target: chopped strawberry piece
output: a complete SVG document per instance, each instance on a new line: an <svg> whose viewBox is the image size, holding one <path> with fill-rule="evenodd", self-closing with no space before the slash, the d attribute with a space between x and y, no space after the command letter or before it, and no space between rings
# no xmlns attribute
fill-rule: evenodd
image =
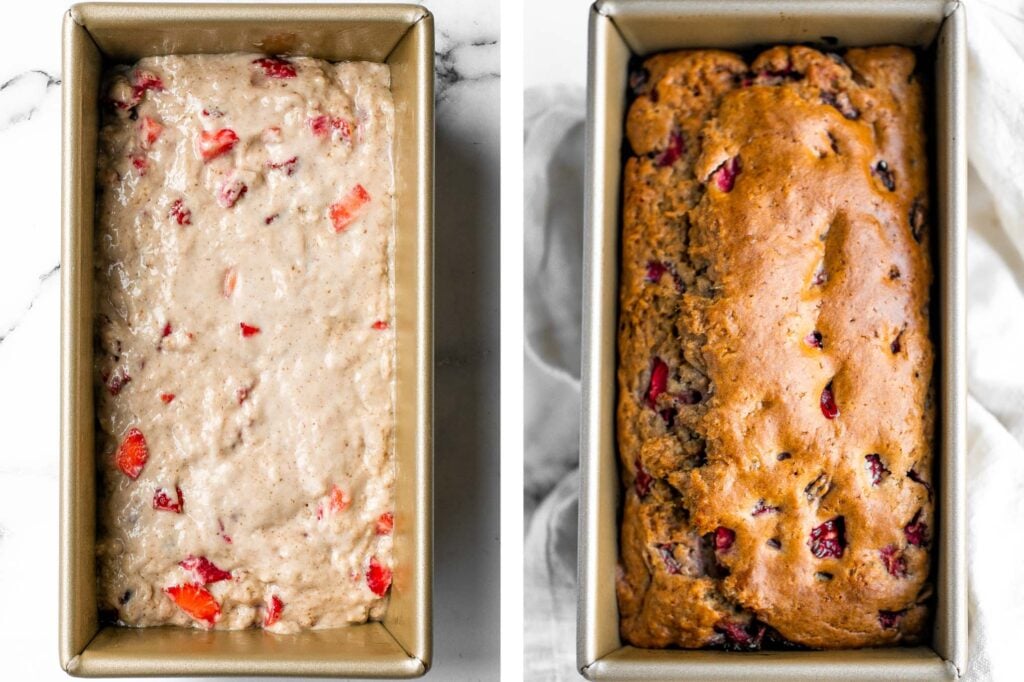
<svg viewBox="0 0 1024 682"><path fill-rule="evenodd" d="M151 90L158 91L164 91L164 86L161 79L151 72L139 70L134 72L132 92L135 103L138 103L147 91Z"/></svg>
<svg viewBox="0 0 1024 682"><path fill-rule="evenodd" d="M717 188L723 192L730 192L734 185L736 177L741 171L740 161L738 156L722 164L715 173L715 177Z"/></svg>
<svg viewBox="0 0 1024 682"><path fill-rule="evenodd" d="M107 382L107 387L110 395L117 396L127 383L131 382L131 376L127 374L127 372L120 370L115 370Z"/></svg>
<svg viewBox="0 0 1024 682"><path fill-rule="evenodd" d="M349 140L352 134L351 125L348 121L339 117L332 117L325 115L319 115L308 120L312 132L319 137L327 137L331 135L334 130L338 131L342 139Z"/></svg>
<svg viewBox="0 0 1024 682"><path fill-rule="evenodd" d="M734 530L722 526L716 528L714 535L714 550L723 552L727 551L733 546L736 535Z"/></svg>
<svg viewBox="0 0 1024 682"><path fill-rule="evenodd" d="M291 176L295 171L297 164L297 157L290 157L292 158L279 162L266 161L266 167L270 169L284 171L287 176Z"/></svg>
<svg viewBox="0 0 1024 682"><path fill-rule="evenodd" d="M839 410L836 403L832 389L832 383L830 382L822 391L820 398L820 405L822 413L826 418L831 420L836 418L839 414Z"/></svg>
<svg viewBox="0 0 1024 682"><path fill-rule="evenodd" d="M905 578L907 575L907 567L906 560L903 556L901 551L894 545L888 545L880 550L880 557L889 574L898 578Z"/></svg>
<svg viewBox="0 0 1024 682"><path fill-rule="evenodd" d="M232 208L247 192L248 188L246 184L238 178L232 178L225 181L220 187L217 198L219 205L225 208Z"/></svg>
<svg viewBox="0 0 1024 682"><path fill-rule="evenodd" d="M381 536L386 535L390 535L392 532L394 523L393 512L385 512L380 515L376 524L376 534Z"/></svg>
<svg viewBox="0 0 1024 682"><path fill-rule="evenodd" d="M211 626L215 623L220 614L220 606L216 601L211 593L199 584L190 583L165 588L164 592L171 598L180 609L196 620Z"/></svg>
<svg viewBox="0 0 1024 682"><path fill-rule="evenodd" d="M184 560L178 563L184 570L192 572L199 581L203 585L225 580L231 580L232 576L230 572L222 570L206 558L202 556L198 557L190 555Z"/></svg>
<svg viewBox="0 0 1024 682"><path fill-rule="evenodd" d="M238 280L238 274L236 268L230 267L225 270L222 285L222 295L227 298L232 296L236 288Z"/></svg>
<svg viewBox="0 0 1024 682"><path fill-rule="evenodd" d="M227 128L223 128L215 131L201 131L199 142L199 150L204 161L209 161L231 150L239 139L237 135L232 129Z"/></svg>
<svg viewBox="0 0 1024 682"><path fill-rule="evenodd" d="M677 130L670 133L669 143L665 150L656 158L656 164L661 167L671 166L676 161L685 153L686 149L682 133Z"/></svg>
<svg viewBox="0 0 1024 682"><path fill-rule="evenodd" d="M360 216L364 207L371 199L369 194L361 184L356 184L341 200L330 207L330 216L335 232L340 233Z"/></svg>
<svg viewBox="0 0 1024 682"><path fill-rule="evenodd" d="M241 332L243 337L247 338L255 335L260 333L261 329L257 326L250 325L246 323L242 322L240 325Z"/></svg>
<svg viewBox="0 0 1024 682"><path fill-rule="evenodd" d="M366 573L366 578L368 586L372 592L378 596L383 597L388 591L392 582L392 571L379 563L376 557L370 559L368 571Z"/></svg>
<svg viewBox="0 0 1024 682"><path fill-rule="evenodd" d="M645 281L652 283L658 282L663 274L664 274L669 270L665 263L658 261L649 261L646 266Z"/></svg>
<svg viewBox="0 0 1024 682"><path fill-rule="evenodd" d="M383 320L379 320L372 323L372 328L379 331L383 330L387 330L389 327L389 323Z"/></svg>
<svg viewBox="0 0 1024 682"><path fill-rule="evenodd" d="M329 505L332 512L341 512L348 508L351 504L351 500L343 490L335 484L329 494Z"/></svg>
<svg viewBox="0 0 1024 682"><path fill-rule="evenodd" d="M164 338L171 335L173 331L172 326L170 322L166 322L163 328L161 333L161 337Z"/></svg>
<svg viewBox="0 0 1024 682"><path fill-rule="evenodd" d="M634 482L634 486L638 496L643 499L649 492L653 482L653 478L642 464L641 460L638 456L635 461L636 471L636 476Z"/></svg>
<svg viewBox="0 0 1024 682"><path fill-rule="evenodd" d="M653 409L656 405L658 397L667 390L668 373L669 373L667 364L656 356L652 361L652 367L646 397L646 402L647 406Z"/></svg>
<svg viewBox="0 0 1024 682"><path fill-rule="evenodd" d="M881 459L880 455L876 453L865 455L865 466L869 473L873 487L879 485L885 477L891 473L885 466Z"/></svg>
<svg viewBox="0 0 1024 682"><path fill-rule="evenodd" d="M878 614L878 620L881 627L885 629L892 629L897 627L905 611L894 611L880 610Z"/></svg>
<svg viewBox="0 0 1024 682"><path fill-rule="evenodd" d="M176 397L174 393L162 393L160 396L161 401L165 404L171 403Z"/></svg>
<svg viewBox="0 0 1024 682"><path fill-rule="evenodd" d="M162 131L163 127L159 122L147 116L143 116L140 122L139 127L141 134L143 147L147 148L154 143L159 137Z"/></svg>
<svg viewBox="0 0 1024 682"><path fill-rule="evenodd" d="M329 135L332 127L331 118L326 115L319 115L310 119L309 122L310 127L314 134L318 136L324 136Z"/></svg>
<svg viewBox="0 0 1024 682"><path fill-rule="evenodd" d="M237 402L240 406L247 399L250 393L251 389L248 387L243 387L236 390L236 396Z"/></svg>
<svg viewBox="0 0 1024 682"><path fill-rule="evenodd" d="M123 473L134 480L139 476L148 458L148 449L144 435L139 429L132 427L128 431L119 446L115 456L116 463Z"/></svg>
<svg viewBox="0 0 1024 682"><path fill-rule="evenodd" d="M191 225L191 211L184 206L183 200L179 198L172 203L169 215L175 219L178 225Z"/></svg>
<svg viewBox="0 0 1024 682"><path fill-rule="evenodd" d="M924 509L918 509L911 521L904 527L905 536L909 544L920 547L925 547L928 543L928 526L921 518Z"/></svg>
<svg viewBox="0 0 1024 682"><path fill-rule="evenodd" d="M284 59L276 57L265 57L254 60L252 63L261 67L265 75L270 78L285 79L296 77L297 73L294 65L290 62Z"/></svg>
<svg viewBox="0 0 1024 682"><path fill-rule="evenodd" d="M148 160L143 156L139 155L135 155L131 157L131 161L134 168L140 171L140 175L144 175L148 167Z"/></svg>
<svg viewBox="0 0 1024 682"><path fill-rule="evenodd" d="M152 505L154 509L178 513L182 513L184 504L182 492L180 487L175 486L176 500L173 500L166 488L157 488L154 494Z"/></svg>
<svg viewBox="0 0 1024 682"><path fill-rule="evenodd" d="M269 627L275 624L279 620L284 607L283 601L276 595L272 595L267 606L267 612L263 623L264 627Z"/></svg>
<svg viewBox="0 0 1024 682"><path fill-rule="evenodd" d="M837 516L812 529L808 545L815 556L820 559L830 557L841 558L846 544L845 535L845 522L843 516Z"/></svg>
<svg viewBox="0 0 1024 682"><path fill-rule="evenodd" d="M268 225L275 221L279 216L280 215L276 213L266 217L264 220L265 224Z"/></svg>

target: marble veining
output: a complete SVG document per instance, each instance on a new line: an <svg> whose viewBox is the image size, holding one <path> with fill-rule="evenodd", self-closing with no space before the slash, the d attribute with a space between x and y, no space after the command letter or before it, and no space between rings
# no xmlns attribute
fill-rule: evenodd
<svg viewBox="0 0 1024 682"><path fill-rule="evenodd" d="M34 69L16 75L0 85L0 133L23 121L30 120L52 93L56 93L61 79L43 70Z"/></svg>
<svg viewBox="0 0 1024 682"><path fill-rule="evenodd" d="M0 332L0 345L17 328L20 323L28 314L36 303L39 298L49 286L49 282L55 279L55 275L60 271L60 265L59 263L48 271L38 277L38 283L34 292L29 300L20 313L4 332Z"/></svg>

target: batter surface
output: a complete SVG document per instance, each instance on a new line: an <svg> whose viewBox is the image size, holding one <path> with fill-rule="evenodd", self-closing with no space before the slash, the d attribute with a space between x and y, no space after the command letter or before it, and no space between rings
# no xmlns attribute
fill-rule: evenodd
<svg viewBox="0 0 1024 682"><path fill-rule="evenodd" d="M99 486L97 553L100 609L127 626L171 624L222 629L260 627L279 633L340 626L383 616L391 581L393 505L393 285L391 275L393 232L393 105L386 65L235 55L152 57L108 74L99 149L95 267L97 439Z"/></svg>

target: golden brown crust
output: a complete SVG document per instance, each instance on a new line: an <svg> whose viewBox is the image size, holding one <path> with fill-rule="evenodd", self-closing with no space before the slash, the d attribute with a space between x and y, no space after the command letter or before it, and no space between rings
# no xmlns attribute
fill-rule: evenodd
<svg viewBox="0 0 1024 682"><path fill-rule="evenodd" d="M738 55L717 51L681 51L648 58L625 126L633 153L625 167L622 281L620 294L618 439L625 490L618 589L623 639L637 646L757 648L773 640L817 648L844 648L918 642L926 626L932 510L932 348L928 333L927 190L921 95L912 51L897 47L851 49L841 58L804 47L774 47L747 65ZM828 390L839 413L829 419Z"/></svg>

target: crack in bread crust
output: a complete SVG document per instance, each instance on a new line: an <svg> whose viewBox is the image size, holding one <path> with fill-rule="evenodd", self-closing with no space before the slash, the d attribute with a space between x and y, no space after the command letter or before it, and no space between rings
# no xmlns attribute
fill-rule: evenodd
<svg viewBox="0 0 1024 682"><path fill-rule="evenodd" d="M658 54L630 79L635 95L625 125L631 152L625 167L620 300L617 431L624 490L618 594L623 639L639 647L769 647L851 648L922 641L928 620L933 422L928 297L932 274L928 257L927 186L921 95L913 51L898 47L851 49L841 56L803 47L774 47L747 64L738 54L707 50Z"/></svg>

